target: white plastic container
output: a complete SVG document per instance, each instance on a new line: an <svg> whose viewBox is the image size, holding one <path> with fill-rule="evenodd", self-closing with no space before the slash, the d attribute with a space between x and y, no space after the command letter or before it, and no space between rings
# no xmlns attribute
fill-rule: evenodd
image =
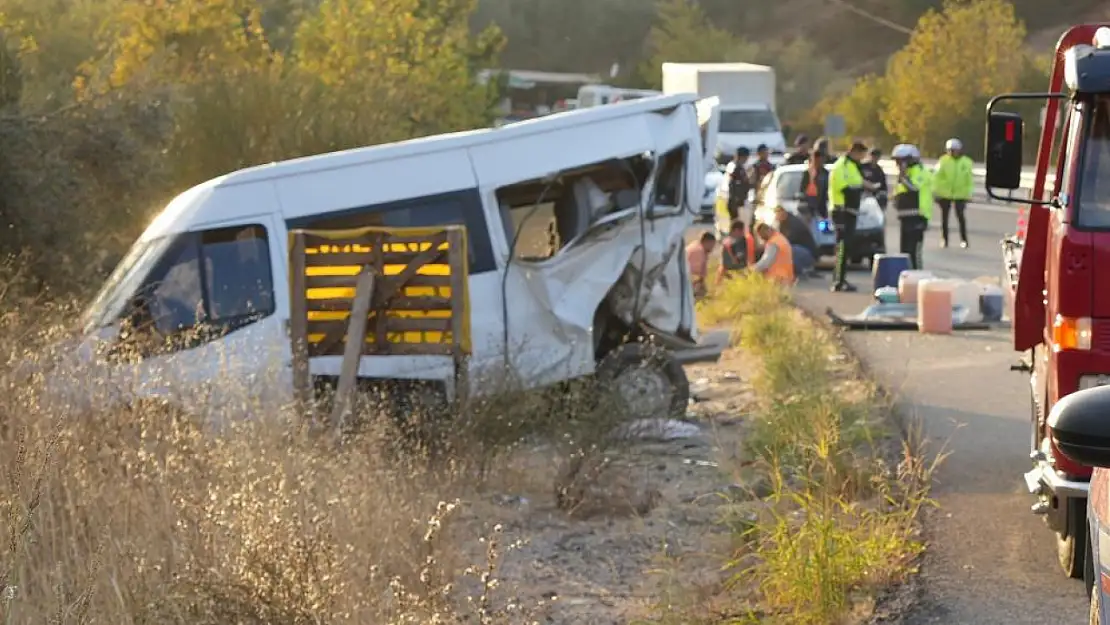
<svg viewBox="0 0 1110 625"><path fill-rule="evenodd" d="M912 304L917 302L918 294L918 285L922 280L936 278L931 272L920 270L911 270L902 272L899 276L898 284L899 300L903 303Z"/></svg>
<svg viewBox="0 0 1110 625"><path fill-rule="evenodd" d="M917 283L918 326L920 332L930 334L950 334L952 330L953 295L956 288L956 282L948 280L924 279Z"/></svg>
<svg viewBox="0 0 1110 625"><path fill-rule="evenodd" d="M969 323L977 323L982 321L983 317L980 306L980 299L982 292L982 285L963 280L952 280L952 307L961 306L968 312L962 321Z"/></svg>

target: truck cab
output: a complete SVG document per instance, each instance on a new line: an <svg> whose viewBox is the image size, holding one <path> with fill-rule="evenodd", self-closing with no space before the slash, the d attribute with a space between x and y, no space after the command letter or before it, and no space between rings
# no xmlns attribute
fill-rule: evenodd
<svg viewBox="0 0 1110 625"><path fill-rule="evenodd" d="M1091 24L1072 27L1059 40L1048 91L997 96L989 103L986 153L988 193L995 198L1027 205L1026 230L1004 242L1012 300L1013 349L1026 355L1023 364L1013 367L1030 375L1032 469L1024 475L1029 490L1037 499L1031 511L1042 515L1056 534L1059 562L1069 577L1083 577L1087 532L1086 506L1092 469L1064 455L1045 422L1055 404L1076 391L1110 383L1110 26ZM1027 199L1013 196L1021 188L1023 121L1017 114L994 110L1001 102L1047 99L1032 188ZM999 188L1011 192L1005 196L996 192Z"/></svg>

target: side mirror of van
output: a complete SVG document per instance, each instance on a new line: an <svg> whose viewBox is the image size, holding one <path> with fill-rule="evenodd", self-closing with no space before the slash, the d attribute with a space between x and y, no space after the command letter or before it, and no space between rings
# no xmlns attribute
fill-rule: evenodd
<svg viewBox="0 0 1110 625"><path fill-rule="evenodd" d="M986 160L986 187L995 189L1016 190L1021 187L1022 163L1022 144L1024 124L1019 114L1006 112L990 112L987 131Z"/></svg>
<svg viewBox="0 0 1110 625"><path fill-rule="evenodd" d="M1110 418L1110 387L1104 386L1079 391L1068 395L1055 404L1048 418L1048 424L1057 446L1064 455L1075 462L1088 466L1105 468L1110 467Z"/></svg>

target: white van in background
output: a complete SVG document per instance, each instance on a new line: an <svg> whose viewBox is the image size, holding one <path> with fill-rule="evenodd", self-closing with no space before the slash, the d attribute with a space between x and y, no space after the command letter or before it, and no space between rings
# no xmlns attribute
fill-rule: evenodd
<svg viewBox="0 0 1110 625"><path fill-rule="evenodd" d="M577 100L577 108L585 108L661 95L661 91L622 88L605 85L585 85L579 89Z"/></svg>

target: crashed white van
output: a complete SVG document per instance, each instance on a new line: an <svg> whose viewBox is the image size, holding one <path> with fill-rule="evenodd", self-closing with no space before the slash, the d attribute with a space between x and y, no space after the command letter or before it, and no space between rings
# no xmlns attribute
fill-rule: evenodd
<svg viewBox="0 0 1110 625"><path fill-rule="evenodd" d="M100 373L82 377L112 384L125 397L161 396L196 410L227 409L235 397L286 405L293 397L290 338L289 237L290 230L465 225L469 260L470 368L479 371L505 371L531 388L593 374L600 359L617 346L613 338L648 331L673 345L692 346L697 339L693 297L685 265L684 234L697 215L714 143L716 100L697 101L694 95L673 95L568 112L506 126L350 150L249 168L203 183L177 196L143 233L84 314L82 359ZM153 330L163 340L203 325L207 330L133 363L110 357L123 339L120 332L137 297L154 313ZM451 382L453 369L448 357L362 356L359 378ZM340 373L341 357L316 357L309 363L313 378L333 378ZM483 375L471 375L471 393L482 393Z"/></svg>

